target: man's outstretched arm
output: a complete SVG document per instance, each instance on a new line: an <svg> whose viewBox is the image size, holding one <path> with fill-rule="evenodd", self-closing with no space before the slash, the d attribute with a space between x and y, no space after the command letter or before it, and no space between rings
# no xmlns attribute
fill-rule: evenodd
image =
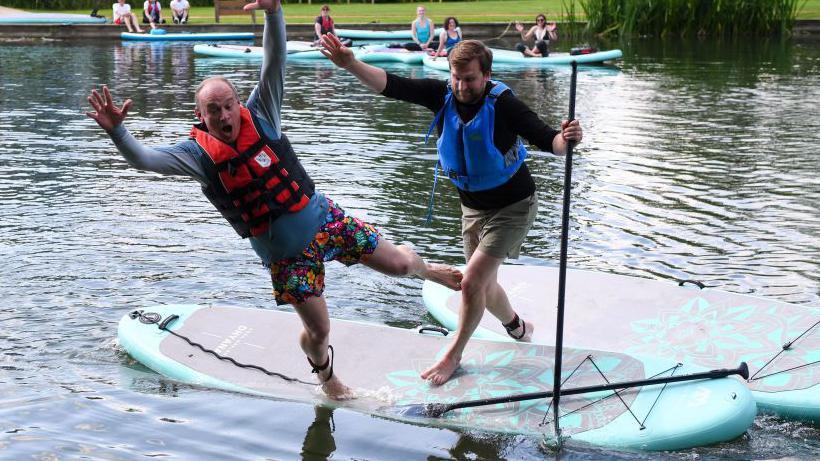
<svg viewBox="0 0 820 461"><path fill-rule="evenodd" d="M192 177L201 183L206 183L204 172L189 151L179 146L171 146L156 148L150 148L143 145L132 136L124 126L123 123L133 102L128 98L120 108L113 102L113 98L107 86L104 85L101 93L94 89L89 96L88 100L93 110L85 114L95 120L109 135L127 162L135 168L170 175L184 175Z"/></svg>
<svg viewBox="0 0 820 461"><path fill-rule="evenodd" d="M260 0L245 6L245 10L262 9L265 13L265 24L263 34L263 50L264 56L258 86L247 101L247 107L260 116L268 121L275 132L267 134L275 138L281 134L281 108L284 95L284 83L286 59L286 30L283 12L279 0Z"/></svg>
<svg viewBox="0 0 820 461"><path fill-rule="evenodd" d="M352 51L341 43L339 39L335 36L330 34L326 34L321 37L321 41L323 48L321 52L337 66L348 71L358 78L362 83L373 91L379 94L383 92L387 84L387 77L386 72L382 69L362 62L356 59Z"/></svg>

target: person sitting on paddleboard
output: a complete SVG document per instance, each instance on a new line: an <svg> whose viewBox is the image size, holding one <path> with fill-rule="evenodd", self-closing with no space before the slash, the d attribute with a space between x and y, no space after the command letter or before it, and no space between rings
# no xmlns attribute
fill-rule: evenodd
<svg viewBox="0 0 820 461"><path fill-rule="evenodd" d="M519 32L524 43L518 43L515 48L527 57L547 57L549 54L549 44L558 40L557 25L555 22L547 22L545 14L538 14L536 17L536 24L525 33L523 24L516 22L515 26L517 31ZM527 47L525 43L534 39L535 42L532 48Z"/></svg>
<svg viewBox="0 0 820 461"><path fill-rule="evenodd" d="M315 18L314 25L314 44L318 46L321 35L329 33L336 34L333 18L329 15L330 8L329 5L326 4L321 6L320 15ZM348 39L339 39L347 46L351 46L352 41Z"/></svg>
<svg viewBox="0 0 820 461"><path fill-rule="evenodd" d="M114 24L124 24L129 32L135 32L141 33L144 31L139 27L136 15L131 12L131 6L124 1L126 0L119 0L112 5L112 19Z"/></svg>
<svg viewBox="0 0 820 461"><path fill-rule="evenodd" d="M492 52L478 40L466 40L458 43L449 54L450 80L403 78L357 60L353 52L331 35L322 36L323 53L337 66L349 71L370 89L385 96L421 105L431 110L435 115L429 130L438 129L438 164L455 185L461 202L463 246L467 264L462 282L462 301L455 339L441 359L420 375L436 384L445 383L458 367L465 347L483 315L485 307L502 322L510 336L521 341L530 341L534 325L521 319L513 309L497 277L499 267L507 257L516 258L537 213L537 197L535 183L525 163L527 152L519 136L543 150L564 156L570 141L581 141L583 133L578 120L562 122L560 131L549 127L502 82L491 80Z"/></svg>
<svg viewBox="0 0 820 461"><path fill-rule="evenodd" d="M445 19L445 30L440 34L439 41L439 46L435 56L446 56L453 47L462 40L462 33L458 21L455 17L449 17Z"/></svg>
<svg viewBox="0 0 820 461"><path fill-rule="evenodd" d="M397 246L381 236L374 226L346 213L340 206L317 190L282 131L281 111L286 57L286 31L280 0L259 0L246 6L245 10L262 9L266 11L263 38L264 55L259 82L243 106L233 83L221 76L208 77L201 82L195 92L195 115L199 122L190 130L190 139L174 145L153 148L142 145L122 124L133 102L129 98L119 107L114 104L110 91L104 86L101 94L94 88L88 99L93 111L87 112L109 135L127 162L135 168L164 174L189 176L199 182L204 193L241 237L246 238L269 272L277 304L293 304L304 326L299 342L328 397L335 399L351 398L354 394L333 371L332 349L329 345L330 320L324 295L325 262L335 260L349 266L359 263L389 275L422 277L458 289L462 274L453 267L425 262L407 246Z"/></svg>
<svg viewBox="0 0 820 461"><path fill-rule="evenodd" d="M405 48L411 51L420 51L438 47L438 43L434 44L433 41L435 38L435 27L433 22L430 18L426 17L426 8L420 5L417 9L417 17L411 24L411 37L413 42L405 45Z"/></svg>

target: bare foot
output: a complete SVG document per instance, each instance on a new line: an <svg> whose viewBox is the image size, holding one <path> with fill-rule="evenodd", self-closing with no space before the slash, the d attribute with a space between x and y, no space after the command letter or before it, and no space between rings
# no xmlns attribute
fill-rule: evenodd
<svg viewBox="0 0 820 461"><path fill-rule="evenodd" d="M452 266L443 264L431 263L426 263L426 271L424 275L425 278L457 291L461 290L461 285L460 283L463 278L463 274L459 270Z"/></svg>
<svg viewBox="0 0 820 461"><path fill-rule="evenodd" d="M321 387L324 393L331 399L339 401L342 400L349 400L355 398L354 391L350 388L342 383L340 379L334 375L328 380L324 382Z"/></svg>
<svg viewBox="0 0 820 461"><path fill-rule="evenodd" d="M520 342L531 342L534 329L534 324L526 321L523 321L524 326L523 337L519 338L522 334L522 328L520 327L508 332L509 335L515 339Z"/></svg>
<svg viewBox="0 0 820 461"><path fill-rule="evenodd" d="M425 371L420 375L422 379L428 380L435 385L441 385L448 381L453 374L459 367L459 361L446 357Z"/></svg>

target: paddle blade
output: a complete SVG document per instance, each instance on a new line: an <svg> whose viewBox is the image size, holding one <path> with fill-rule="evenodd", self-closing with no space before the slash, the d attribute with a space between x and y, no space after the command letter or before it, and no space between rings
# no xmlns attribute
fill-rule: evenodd
<svg viewBox="0 0 820 461"><path fill-rule="evenodd" d="M449 405L438 403L429 403L427 404L413 404L391 407L388 409L390 413L400 416L412 418L439 418L450 409Z"/></svg>

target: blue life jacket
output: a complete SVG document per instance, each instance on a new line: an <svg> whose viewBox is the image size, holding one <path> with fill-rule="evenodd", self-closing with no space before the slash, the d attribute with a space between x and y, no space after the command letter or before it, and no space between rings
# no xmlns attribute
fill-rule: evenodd
<svg viewBox="0 0 820 461"><path fill-rule="evenodd" d="M437 142L439 163L445 175L460 189L466 191L480 191L495 188L505 183L516 173L527 157L527 151L519 137L507 153L503 153L494 145L493 136L495 121L495 104L498 97L506 91L513 91L502 82L491 81L494 85L475 117L467 123L463 123L456 108L456 101L451 87L448 87L444 105L435 117L428 131L428 137L437 124L439 119L443 117L443 129Z"/></svg>

